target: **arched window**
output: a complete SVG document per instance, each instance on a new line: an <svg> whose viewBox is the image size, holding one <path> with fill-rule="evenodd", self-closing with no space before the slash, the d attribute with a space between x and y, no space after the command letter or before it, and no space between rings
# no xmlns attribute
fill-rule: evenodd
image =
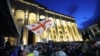
<svg viewBox="0 0 100 56"><path fill-rule="evenodd" d="M29 16L29 21L28 19L29 23L29 24L33 24L36 23L36 14L34 13L30 13Z"/></svg>
<svg viewBox="0 0 100 56"><path fill-rule="evenodd" d="M25 12L22 10L16 10L15 13L15 19L17 24L19 20L20 21L23 23L24 23L25 16Z"/></svg>

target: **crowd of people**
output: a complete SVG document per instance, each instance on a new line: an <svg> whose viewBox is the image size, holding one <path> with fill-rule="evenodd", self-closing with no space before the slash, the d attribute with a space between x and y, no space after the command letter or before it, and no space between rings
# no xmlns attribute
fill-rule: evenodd
<svg viewBox="0 0 100 56"><path fill-rule="evenodd" d="M25 54L28 55L26 53L32 54L31 53L35 56L100 56L100 50L99 46L97 46L93 43L95 42L77 42L79 43L72 42L68 43L70 42L64 43L65 42L61 43L54 43L50 42L52 43L43 43L37 44L34 46L31 45L25 46L24 53L24 55L21 56L24 56Z"/></svg>
<svg viewBox="0 0 100 56"><path fill-rule="evenodd" d="M34 45L30 44L28 45L24 45L22 44L14 46L10 46L10 42L8 41L7 40L6 45L2 42L5 40L0 40L0 56L100 56L100 46L99 45L95 45L95 42L65 42L67 43L64 42L60 43L56 43L52 41L50 41L47 43L38 43Z"/></svg>

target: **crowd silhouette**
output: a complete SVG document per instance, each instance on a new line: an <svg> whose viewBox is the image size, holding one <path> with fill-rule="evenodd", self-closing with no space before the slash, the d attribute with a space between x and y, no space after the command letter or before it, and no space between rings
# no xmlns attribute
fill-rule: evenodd
<svg viewBox="0 0 100 56"><path fill-rule="evenodd" d="M31 44L27 45L23 45L22 43L19 45L11 46L9 38L8 41L5 42L3 37L0 37L0 56L100 56L100 46L95 44L97 43L95 42L61 42L57 43L57 42L50 41L47 43L37 43L34 45Z"/></svg>

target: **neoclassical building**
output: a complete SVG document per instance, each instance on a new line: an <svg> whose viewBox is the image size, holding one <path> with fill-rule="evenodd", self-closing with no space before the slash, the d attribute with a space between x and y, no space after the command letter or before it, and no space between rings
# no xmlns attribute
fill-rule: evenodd
<svg viewBox="0 0 100 56"><path fill-rule="evenodd" d="M85 41L89 40L87 41L96 41L100 40L100 30L98 24L94 24L92 25L87 28L83 30L82 29L83 40Z"/></svg>
<svg viewBox="0 0 100 56"><path fill-rule="evenodd" d="M25 45L32 43L33 45L33 43L42 42L52 41L57 42L66 42L79 41L83 41L82 37L77 28L77 26L75 22L75 19L72 17L59 13L58 13L54 11L48 10L48 9L44 7L39 5L40 4L32 3L22 0L7 0L8 5L12 16L13 18L13 20L16 26L19 33L18 39L19 43L21 40L24 44ZM55 27L52 27L47 30L43 32L44 33L40 35L36 35L26 28L25 25L34 24L35 24L40 21L44 19L48 19L47 18L51 19L54 23L55 25Z"/></svg>

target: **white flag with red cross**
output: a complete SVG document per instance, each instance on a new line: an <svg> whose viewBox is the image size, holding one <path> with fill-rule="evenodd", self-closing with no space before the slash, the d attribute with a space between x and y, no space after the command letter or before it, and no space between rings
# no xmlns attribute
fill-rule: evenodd
<svg viewBox="0 0 100 56"><path fill-rule="evenodd" d="M27 28L37 35L41 34L46 30L51 27L55 25L54 24L50 19L46 19L44 20L43 20L36 24L30 25L26 25Z"/></svg>

